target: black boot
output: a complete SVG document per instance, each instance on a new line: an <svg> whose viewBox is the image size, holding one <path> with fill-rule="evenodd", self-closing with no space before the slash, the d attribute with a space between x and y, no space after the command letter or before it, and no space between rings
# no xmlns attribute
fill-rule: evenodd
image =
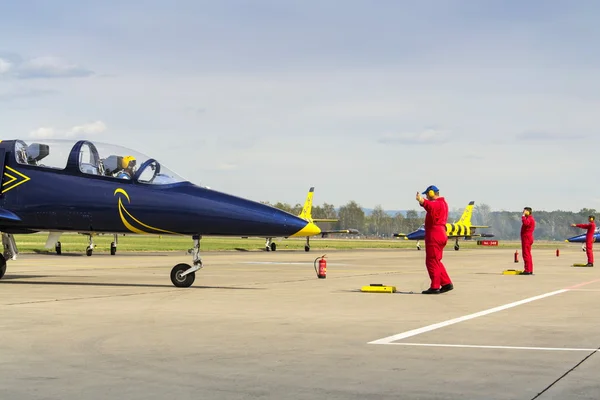
<svg viewBox="0 0 600 400"><path fill-rule="evenodd" d="M452 283L446 285L442 285L440 289L440 293L444 293L453 290L454 288Z"/></svg>
<svg viewBox="0 0 600 400"><path fill-rule="evenodd" d="M430 288L422 292L422 294L438 294L440 293L440 289L434 289Z"/></svg>

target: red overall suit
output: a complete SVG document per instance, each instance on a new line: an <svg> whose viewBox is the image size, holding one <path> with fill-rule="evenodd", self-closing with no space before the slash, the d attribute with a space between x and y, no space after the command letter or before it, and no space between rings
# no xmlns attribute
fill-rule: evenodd
<svg viewBox="0 0 600 400"><path fill-rule="evenodd" d="M593 264L594 260L593 250L594 234L596 227L595 222L592 222L588 224L576 224L576 226L580 228L587 229L586 236L586 253L588 261L588 264Z"/></svg>
<svg viewBox="0 0 600 400"><path fill-rule="evenodd" d="M531 252L532 245L534 241L533 233L535 228L535 220L532 214L527 216L523 215L522 217L521 238L522 248L522 252L524 267L524 272L533 272L533 264Z"/></svg>
<svg viewBox="0 0 600 400"><path fill-rule="evenodd" d="M449 277L445 267L441 261L443 254L443 250L447 243L446 224L448 216L448 205L443 197L439 197L434 200L424 199L422 206L427 212L425 220L425 229L426 265L431 281L430 289L440 289L441 287L452 283Z"/></svg>

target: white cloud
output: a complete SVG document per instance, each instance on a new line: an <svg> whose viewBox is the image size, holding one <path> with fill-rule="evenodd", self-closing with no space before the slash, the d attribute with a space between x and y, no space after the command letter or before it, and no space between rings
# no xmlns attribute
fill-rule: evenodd
<svg viewBox="0 0 600 400"><path fill-rule="evenodd" d="M1 58L0 59L0 74L2 74L6 73L11 69L12 65L11 63Z"/></svg>
<svg viewBox="0 0 600 400"><path fill-rule="evenodd" d="M16 74L22 79L41 78L57 78L80 77L91 76L93 72L78 65L73 64L56 57L38 57L29 60L20 65Z"/></svg>
<svg viewBox="0 0 600 400"><path fill-rule="evenodd" d="M97 135L107 130L106 126L101 120L76 126L64 131L58 131L52 127L40 127L30 132L30 137L40 139L63 138L77 138Z"/></svg>
<svg viewBox="0 0 600 400"><path fill-rule="evenodd" d="M86 77L94 75L94 72L82 66L67 61L61 58L52 56L36 57L27 59L23 58L17 54L0 53L0 75L17 79L54 78L63 78Z"/></svg>
<svg viewBox="0 0 600 400"><path fill-rule="evenodd" d="M104 132L107 128L105 124L101 121L96 121L94 122L75 126L69 131L68 136L72 137L80 135L95 135Z"/></svg>
<svg viewBox="0 0 600 400"><path fill-rule="evenodd" d="M41 139L46 139L53 138L56 136L56 132L53 128L47 127L41 127L31 132L30 135L32 138Z"/></svg>
<svg viewBox="0 0 600 400"><path fill-rule="evenodd" d="M420 132L394 133L387 133L381 136L378 141L384 144L400 144L411 145L434 144L439 144L447 142L449 139L449 133L448 131L432 129L428 129Z"/></svg>

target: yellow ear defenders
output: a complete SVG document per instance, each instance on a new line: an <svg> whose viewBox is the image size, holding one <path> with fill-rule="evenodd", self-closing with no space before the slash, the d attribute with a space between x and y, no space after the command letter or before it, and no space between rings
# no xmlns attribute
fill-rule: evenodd
<svg viewBox="0 0 600 400"><path fill-rule="evenodd" d="M429 197L433 197L435 193L434 192L434 191L430 189L427 193L427 194Z"/></svg>

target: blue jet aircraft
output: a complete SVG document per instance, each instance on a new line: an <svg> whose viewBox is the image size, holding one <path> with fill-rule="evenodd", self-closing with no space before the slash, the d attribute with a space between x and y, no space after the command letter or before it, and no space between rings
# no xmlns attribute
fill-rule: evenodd
<svg viewBox="0 0 600 400"><path fill-rule="evenodd" d="M0 256L0 278L5 274L7 261L17 259L18 251L13 235L40 232L51 232L51 236L63 232L75 232L89 235L90 241L86 254L90 255L94 248L93 235L100 233L115 234L115 240L111 246L111 254L116 254L117 234L132 233L136 234L187 235L192 237L194 245L192 251L193 265L179 264L173 267L170 276L175 287L190 287L195 279L195 272L203 267L200 255L200 242L203 235L219 236L304 237L320 234L320 230L314 223L267 205L193 184L176 174L154 159L126 148L83 140L78 141L46 140L30 143L20 140L0 141L0 175L2 179L0 198L0 229L4 251Z"/></svg>
<svg viewBox="0 0 600 400"><path fill-rule="evenodd" d="M586 245L585 247L586 239L586 233L584 233L579 235L571 237L565 240L565 242L578 243L583 243L582 247L582 251L586 252ZM598 242L600 239L600 228L597 228L594 233L594 242Z"/></svg>
<svg viewBox="0 0 600 400"><path fill-rule="evenodd" d="M457 251L460 249L459 238L469 239L473 237L494 237L494 235L490 233L476 233L477 228L490 228L490 226L481 226L471 225L471 218L475 201L471 201L467 206L463 212L460 219L454 223L446 223L446 229L447 237L455 239L454 249ZM407 240L417 240L417 250L421 250L420 241L425 239L425 228L422 224L418 229L408 234L397 233L392 236L397 237L403 237Z"/></svg>

